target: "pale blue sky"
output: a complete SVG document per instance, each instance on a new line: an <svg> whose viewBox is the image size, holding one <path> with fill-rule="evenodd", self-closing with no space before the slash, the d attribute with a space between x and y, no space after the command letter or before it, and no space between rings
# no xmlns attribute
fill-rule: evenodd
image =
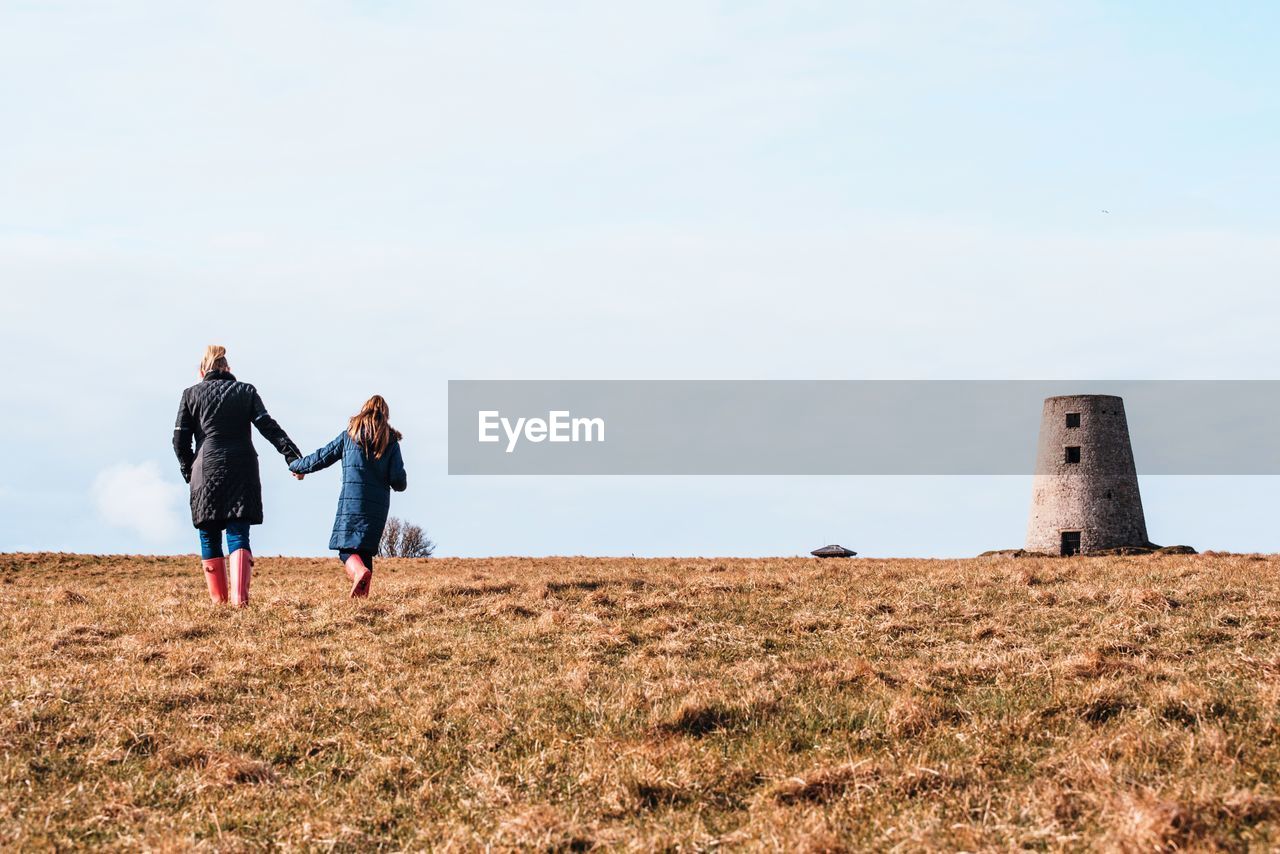
<svg viewBox="0 0 1280 854"><path fill-rule="evenodd" d="M385 394L403 431L411 486L394 511L424 523L447 554L792 554L835 540L869 554L958 555L1022 542L1030 478L449 478L445 473L445 381L462 378L1277 378L1280 62L1274 50L1280 7L1271 3L681 3L0 3L0 277L4 290L0 440L10 452L0 486L0 549L175 552L195 549L169 439L178 398L208 341L226 344L237 375L258 385L273 415L308 450L331 438L368 393ZM1152 538L1209 548L1280 550L1276 478L1146 478L1143 483ZM260 441L268 514L254 541L260 553L324 554L338 482L332 471L296 484Z"/></svg>

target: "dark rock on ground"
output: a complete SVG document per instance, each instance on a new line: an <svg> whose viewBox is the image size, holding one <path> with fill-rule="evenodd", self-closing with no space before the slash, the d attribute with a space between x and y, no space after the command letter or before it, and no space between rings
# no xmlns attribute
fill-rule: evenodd
<svg viewBox="0 0 1280 854"><path fill-rule="evenodd" d="M853 557L858 553L837 544L832 544L812 551L811 554L816 557L821 558Z"/></svg>

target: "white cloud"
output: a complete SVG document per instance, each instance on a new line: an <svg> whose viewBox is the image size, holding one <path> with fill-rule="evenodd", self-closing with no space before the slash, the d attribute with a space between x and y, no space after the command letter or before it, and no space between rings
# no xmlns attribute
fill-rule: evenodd
<svg viewBox="0 0 1280 854"><path fill-rule="evenodd" d="M132 530L148 543L159 543L172 540L182 528L181 506L186 492L183 486L166 480L161 474L159 466L152 460L137 464L119 463L102 470L95 479L92 488L94 502L101 517L111 525Z"/></svg>

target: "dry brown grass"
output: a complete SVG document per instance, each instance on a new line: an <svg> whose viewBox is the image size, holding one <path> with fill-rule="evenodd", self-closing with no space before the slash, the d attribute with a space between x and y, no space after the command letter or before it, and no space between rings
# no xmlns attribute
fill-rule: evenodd
<svg viewBox="0 0 1280 854"><path fill-rule="evenodd" d="M1280 846L1280 559L1228 555L945 561L534 559L381 561L370 600L350 602L336 560L259 559L252 608L239 612L206 604L197 559L0 554L0 848L434 849L749 848L825 851L868 849L1265 849Z"/></svg>

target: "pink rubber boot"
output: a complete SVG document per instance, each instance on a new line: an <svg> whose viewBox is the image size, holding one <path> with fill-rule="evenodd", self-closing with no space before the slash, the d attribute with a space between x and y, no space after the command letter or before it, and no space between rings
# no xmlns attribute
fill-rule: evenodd
<svg viewBox="0 0 1280 854"><path fill-rule="evenodd" d="M249 594L253 561L251 553L246 549L240 549L233 552L230 557L230 571L229 575L230 585L230 599L232 606L243 607L249 603Z"/></svg>
<svg viewBox="0 0 1280 854"><path fill-rule="evenodd" d="M206 560L202 560L202 564L210 598L216 604L226 603L228 599L228 584L226 566L226 559L221 557Z"/></svg>
<svg viewBox="0 0 1280 854"><path fill-rule="evenodd" d="M364 563L362 558L357 554L352 554L345 563L346 574L352 583L350 598L362 598L368 596L372 576L372 572Z"/></svg>

